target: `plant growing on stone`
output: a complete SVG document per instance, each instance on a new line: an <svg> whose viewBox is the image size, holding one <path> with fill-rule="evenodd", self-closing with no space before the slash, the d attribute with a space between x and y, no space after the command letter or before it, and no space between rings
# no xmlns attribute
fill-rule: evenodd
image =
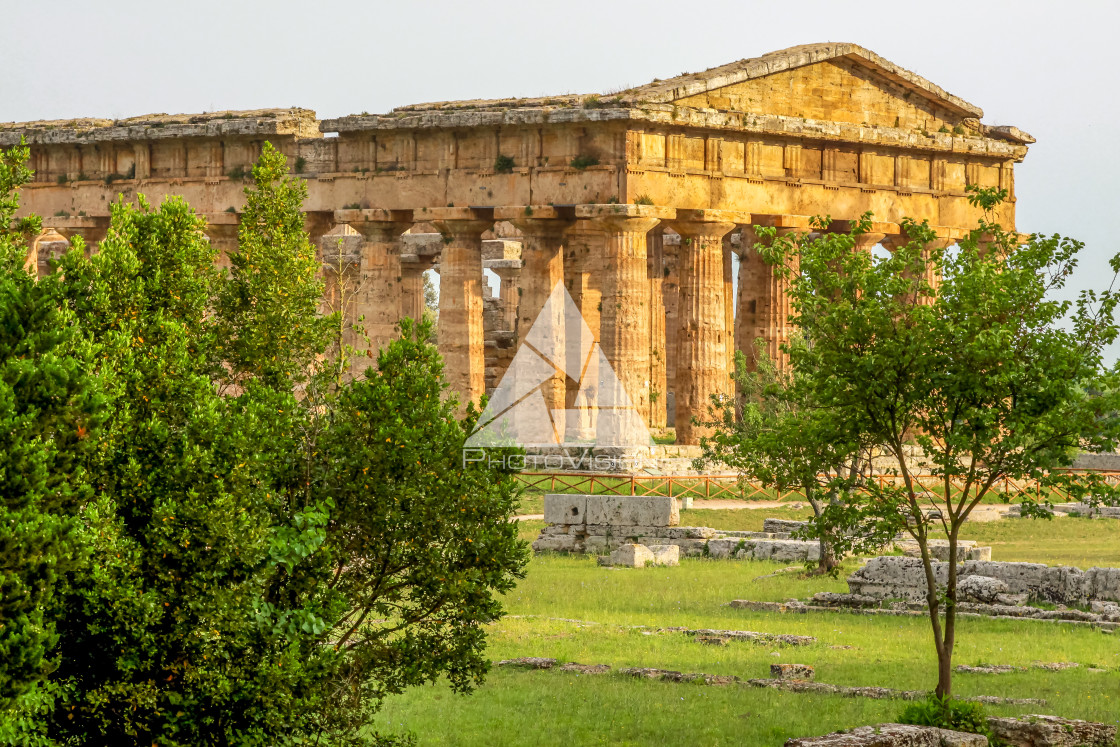
<svg viewBox="0 0 1120 747"><path fill-rule="evenodd" d="M827 233L827 219L817 221L818 233L775 238L768 259L779 264L792 285L793 321L810 344L787 346L797 377L817 406L827 411L849 440L878 444L884 451L889 479L869 482L841 503L830 504L814 522L819 532L831 532L838 551L869 549L902 531L918 542L927 588L926 600L938 661L937 696L951 696L952 659L957 631L958 536L974 507L991 495L1003 479L1040 479L1045 488L1069 480L1053 470L1070 465L1077 449L1113 450L1119 434L1120 389L1116 370L1104 370L1102 352L1118 335L1114 314L1119 297L1113 289L1082 292L1075 302L1055 300L1075 265L1082 243L1067 238L1035 236L1020 247L1018 237L986 219L950 255L934 248L934 235L927 225L904 221L909 243L881 261L855 249L857 239L869 230L868 215L849 233ZM934 563L928 544L935 531L948 537L949 562ZM990 213L1001 197L997 190L976 189L969 199ZM1047 504L1020 492L1024 516L1048 515ZM1116 503L1115 493L1101 485L1097 500ZM942 278L936 294L929 278ZM923 468L933 477L923 481L917 473ZM1120 256L1110 262L1114 272L1120 269Z"/></svg>

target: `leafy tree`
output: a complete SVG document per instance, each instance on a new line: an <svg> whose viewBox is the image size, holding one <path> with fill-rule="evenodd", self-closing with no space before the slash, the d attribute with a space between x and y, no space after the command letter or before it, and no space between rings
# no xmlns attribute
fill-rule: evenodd
<svg viewBox="0 0 1120 747"><path fill-rule="evenodd" d="M286 157L266 141L259 163L252 168L253 186L245 188L246 201L238 233L238 250L231 258L231 281L220 291L218 305L220 352L235 384L256 377L272 387L282 387L291 381L305 378L309 367L326 346L332 321L318 315L323 289L316 250L306 233L301 210L307 189L305 179L287 177Z"/></svg>
<svg viewBox="0 0 1120 747"><path fill-rule="evenodd" d="M57 278L49 277L39 282L22 268L27 248L24 231L37 228L32 220L10 229L18 202L15 188L28 180L31 174L23 166L27 149L22 147L0 153L0 286L0 713L8 711L32 686L43 681L58 663L51 655L56 638L54 616L50 614L58 579L82 562L75 512L91 491L80 463L89 443L86 436L102 417L96 382L89 376L90 352L73 334L73 317L59 308Z"/></svg>
<svg viewBox="0 0 1120 747"><path fill-rule="evenodd" d="M1052 471L1070 464L1077 449L1112 450L1120 433L1117 412L1120 401L1116 372L1103 370L1102 350L1118 336L1114 313L1119 296L1112 290L1082 292L1075 303L1053 299L1073 270L1082 243L1057 236L1035 236L1020 247L1018 237L986 219L950 254L932 248L933 234L926 224L904 223L910 243L882 261L854 249L857 236L869 229L865 219L852 232L794 236L775 240L772 259L781 261L791 279L795 322L811 344L789 348L792 363L815 401L856 439L881 445L889 459L893 481L871 482L839 504L827 506L815 526L831 533L838 550L865 549L906 531L920 546L927 589L927 604L938 660L937 697L950 697L957 605L957 550L960 529L974 507L991 494L1004 479L1038 479L1048 486L1067 479ZM934 533L948 537L949 559L940 574L928 547ZM1026 515L1048 515L1047 504L1020 493ZM973 202L989 211L1001 197L992 190L976 190ZM919 479L914 446L918 446L932 480ZM1116 501L1113 494L1098 494L1093 500ZM942 278L936 294L930 278ZM1111 261L1114 272L1120 269L1120 258Z"/></svg>
<svg viewBox="0 0 1120 747"><path fill-rule="evenodd" d="M712 435L701 439L702 456L696 460L698 470L706 463L721 463L736 470L742 482L753 480L780 490L796 487L801 489L819 520L827 503L837 503L841 496L837 480L845 475L852 479L868 446L859 442L860 434L847 431L843 424L835 420L833 411L820 407L811 399L811 389L799 381L794 371L781 371L767 354L763 345L758 343L754 371L741 351L735 353L736 396L726 399L713 396L712 411L715 418L703 424L713 428ZM820 548L817 573L831 573L839 564L830 532L817 532ZM851 485L844 485L843 494L850 493ZM794 344L805 345L800 338Z"/></svg>
<svg viewBox="0 0 1120 747"><path fill-rule="evenodd" d="M278 319L320 328L304 294L275 289L287 258L266 250L226 287L198 218L184 201L172 198L155 210L141 197L138 206L115 204L109 234L91 259L76 251L62 259L61 272L36 285L24 275L18 288L45 294L39 306L0 294L0 320L15 319L10 344L39 358L0 367L22 376L15 397L74 394L34 413L41 422L13 420L12 439L34 429L55 434L44 451L13 450L10 463L44 474L46 497L19 495L31 508L65 511L58 523L84 551L52 578L29 562L14 567L50 582L35 602L44 612L11 641L26 646L28 657L5 664L13 688L33 688L0 721L0 737L17 743L130 744L383 744L394 741L371 732L370 722L383 695L446 675L458 691L470 690L486 672L484 626L502 614L496 596L522 575L527 550L510 522L516 488L511 476L484 464L462 464L461 450L476 413L459 422L427 325L407 325L364 378L338 387L329 363L316 360L317 333L285 335ZM285 227L276 240L293 242L300 202L276 197L282 183L259 183L260 201L273 211L263 225ZM64 372L88 374L104 397L103 418L82 397L82 379L65 380ZM46 325L69 357L54 365L50 336L35 325ZM8 408L0 385L0 424L31 409ZM273 340L271 355L247 342L257 332ZM30 536L56 527L42 520L19 530ZM246 345L230 344L236 318ZM36 383L35 364L52 387Z"/></svg>

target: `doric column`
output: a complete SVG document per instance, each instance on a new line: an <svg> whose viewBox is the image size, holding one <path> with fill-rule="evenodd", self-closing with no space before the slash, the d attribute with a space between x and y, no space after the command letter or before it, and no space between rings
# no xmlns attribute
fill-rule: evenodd
<svg viewBox="0 0 1120 747"><path fill-rule="evenodd" d="M407 318L417 321L422 320L426 308L425 287L424 279L425 273L433 267L439 255L401 254L400 259L401 278L400 291L397 307L397 320Z"/></svg>
<svg viewBox="0 0 1120 747"><path fill-rule="evenodd" d="M496 219L510 221L522 234L522 267L520 275L520 297L517 309L517 325L518 345L526 344L559 370L541 389L560 440L565 440L566 428L564 412L567 408L566 391L567 371L577 380L585 362L579 353L585 345L588 349L592 341L573 340L573 345L568 345L563 294L558 293L558 287L564 288L564 260L566 233L575 223L574 209L548 206L496 208ZM540 317L547 304L549 313L546 319Z"/></svg>
<svg viewBox="0 0 1120 747"><path fill-rule="evenodd" d="M592 226L602 231L606 238L601 279L600 346L617 379L605 377L610 386L601 386L599 393L600 410L613 407L623 408L627 398L644 425L649 421L649 390L650 310L646 235L659 221L675 217L674 209L642 205L597 204L576 206L576 215L591 220ZM620 433L610 435L620 446L645 446L648 436L620 419ZM600 411L600 424L604 415Z"/></svg>
<svg viewBox="0 0 1120 747"><path fill-rule="evenodd" d="M350 209L334 211L334 221L345 224L357 231L361 238L358 267L350 280L353 286L349 292L353 295L352 318L347 320L348 325L362 324L369 339L368 347L365 339L355 339L354 346L362 354L355 357L353 371L356 376L375 362L377 351L396 337L399 300L402 293L403 272L400 260L399 237L413 225L412 210Z"/></svg>
<svg viewBox="0 0 1120 747"><path fill-rule="evenodd" d="M602 232L594 228L589 220L578 218L565 235L563 269L565 285L584 324L587 328L593 341L599 338L603 258L606 237ZM594 437L596 425L596 410L580 402L580 376L567 376L566 389L566 410L578 412L578 418L564 422L568 440L586 440ZM565 346L574 346L571 330L565 329Z"/></svg>
<svg viewBox="0 0 1120 747"><path fill-rule="evenodd" d="M664 300L664 225L658 225L647 233L647 274L649 281L650 311L650 413L649 424L651 428L662 429L666 427L666 404L668 388L666 378L666 312Z"/></svg>
<svg viewBox="0 0 1120 747"><path fill-rule="evenodd" d="M743 226L740 253L741 261L739 279L740 285L738 329L735 342L753 368L757 361L755 341L760 338L764 341L764 350L781 370L788 366L788 358L780 349L788 340L792 330L788 320L792 310L789 292L790 281L783 278L778 268L763 261L757 250L758 238L752 227ZM807 233L810 228L810 217L795 215L756 215L753 219L754 225L774 227L779 237L795 233ZM798 258L792 257L792 269L796 270Z"/></svg>
<svg viewBox="0 0 1120 747"><path fill-rule="evenodd" d="M231 266L230 258L238 248L238 237L240 217L237 213L224 212L222 213L208 213L201 216L206 222L205 233L217 254L216 265L224 270L229 270Z"/></svg>
<svg viewBox="0 0 1120 747"><path fill-rule="evenodd" d="M465 405L467 401L477 402L485 392L485 375L482 282L482 250L481 235L494 224L493 208L425 208L415 214L416 220L433 223L444 236L445 244L440 262L440 303L438 345L445 364L445 376L452 390L459 395L460 403Z"/></svg>
<svg viewBox="0 0 1120 747"><path fill-rule="evenodd" d="M666 423L675 423L675 394L677 362L677 340L678 322L677 315L679 295L679 262L680 236L674 232L670 234L662 233L662 244L665 268L662 286L662 300L665 311L665 341Z"/></svg>
<svg viewBox="0 0 1120 747"><path fill-rule="evenodd" d="M484 265L487 269L492 270L500 279L499 297L502 307L502 329L510 331L516 331L518 322L519 286L519 279L522 272L522 262L518 260L503 259L490 261Z"/></svg>
<svg viewBox="0 0 1120 747"><path fill-rule="evenodd" d="M737 235L735 229L722 237L722 253L723 267L725 332L726 338L725 350L728 360L728 372L734 372L735 289L735 284L733 258L734 250L733 237Z"/></svg>
<svg viewBox="0 0 1120 747"><path fill-rule="evenodd" d="M709 210L679 210L677 219L671 222L673 229L681 235L678 300L677 373L675 404L676 441L680 444L697 444L702 436L710 435L711 429L695 424L693 419L708 420L712 396L730 394L730 384L727 349L731 344L726 316L724 256L723 238L739 224L749 222L750 215L735 211Z"/></svg>

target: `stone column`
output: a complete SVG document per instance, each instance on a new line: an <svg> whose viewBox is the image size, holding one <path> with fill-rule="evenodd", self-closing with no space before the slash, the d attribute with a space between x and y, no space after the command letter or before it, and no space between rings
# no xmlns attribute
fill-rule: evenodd
<svg viewBox="0 0 1120 747"><path fill-rule="evenodd" d="M649 280L650 310L650 411L649 424L651 428L662 429L666 427L666 404L668 389L666 378L667 357L666 352L666 311L664 297L665 260L664 255L664 225L658 225L647 233L647 275Z"/></svg>
<svg viewBox="0 0 1120 747"><path fill-rule="evenodd" d="M308 233L310 242L314 246L320 248L320 239L334 227L334 216L333 211L309 211L304 213L304 230Z"/></svg>
<svg viewBox="0 0 1120 747"><path fill-rule="evenodd" d="M734 211L707 210L680 210L671 225L682 238L680 249L677 354L678 359L675 404L676 441L680 444L698 444L701 437L711 434L712 429L693 423L694 419L708 420L712 396L730 394L730 383L727 351L731 344L726 315L727 310L723 237L741 223L749 223L750 215Z"/></svg>
<svg viewBox="0 0 1120 747"><path fill-rule="evenodd" d="M726 340L725 351L728 358L728 365L727 369L729 373L734 371L734 355L735 303L735 284L733 259L734 247L732 239L736 234L735 228L729 233L722 237L722 248L724 295L725 330Z"/></svg>
<svg viewBox="0 0 1120 747"><path fill-rule="evenodd" d="M665 397L667 425L675 423L675 394L677 362L677 340L678 322L677 315L679 295L679 264L680 236L675 233L663 234L662 241L665 267L662 288L662 299L665 311L665 379L667 392Z"/></svg>
<svg viewBox="0 0 1120 747"><path fill-rule="evenodd" d="M518 260L495 260L484 266L490 269L498 276L500 281L499 296L502 306L502 329L516 332L518 324L518 310L520 290L519 279L522 272L522 263Z"/></svg>
<svg viewBox="0 0 1120 747"><path fill-rule="evenodd" d="M565 306L563 294L554 295L558 285L563 287L566 232L575 224L574 209L548 206L497 208L497 219L510 221L522 234L522 267L520 275L520 296L517 313L518 345L527 344L560 370L541 389L560 442L566 440L566 424L564 416L567 405L566 389L568 376L578 381L585 362L580 354L584 341L574 340L569 350L565 320ZM539 318L551 298L549 317ZM584 344L589 349L592 341L588 340Z"/></svg>
<svg viewBox="0 0 1120 747"><path fill-rule="evenodd" d="M401 254L400 259L401 278L400 291L397 307L397 320L407 318L417 321L422 320L426 307L424 275L427 271L431 269L438 257L413 254Z"/></svg>
<svg viewBox="0 0 1120 747"><path fill-rule="evenodd" d="M792 331L788 318L792 310L789 293L789 281L783 278L776 267L764 262L757 250L758 236L751 226L743 226L740 250L741 261L739 279L740 285L738 330L735 342L753 368L757 363L756 339L761 338L766 355L782 370L788 368L788 358L782 351L781 346L787 342ZM810 228L810 217L794 215L758 215L753 218L755 225L774 227L779 237L795 233L807 233ZM791 268L796 272L797 260L794 256Z"/></svg>
<svg viewBox="0 0 1120 747"><path fill-rule="evenodd" d="M206 222L205 232L213 248L217 253L215 265L224 270L229 270L231 266L230 258L238 248L238 237L240 217L237 213L208 213L201 216Z"/></svg>
<svg viewBox="0 0 1120 747"><path fill-rule="evenodd" d="M649 320L649 291L646 235L660 220L675 218L674 209L642 205L601 204L576 206L577 216L591 220L592 226L602 231L606 238L601 281L600 346L616 377L603 379L599 391L599 439L603 440L604 409L625 407L626 397L643 424L649 422L649 357L650 343ZM606 437L621 446L648 446L648 435L638 431L635 425L619 418L618 433L612 432Z"/></svg>
<svg viewBox="0 0 1120 747"><path fill-rule="evenodd" d="M481 235L494 224L493 208L452 208L426 208L415 213L416 220L433 223L444 236L445 243L440 263L440 305L438 346L445 363L445 376L452 391L458 394L460 402L464 407L467 401L477 402L485 392L485 375L482 282L482 250Z"/></svg>
<svg viewBox="0 0 1120 747"><path fill-rule="evenodd" d="M589 220L578 218L565 235L563 270L565 285L593 341L599 339L601 302L602 256L605 249L605 237L602 232L594 228ZM578 410L578 419L565 421L567 440L586 440L594 438L596 426L596 410L579 401L581 368L579 373L566 377L566 406L569 411ZM565 346L570 345L572 332L565 329Z"/></svg>
<svg viewBox="0 0 1120 747"><path fill-rule="evenodd" d="M350 209L334 211L334 220L355 229L361 237L359 261L351 292L354 298L353 311L354 318L347 324L362 324L369 341L356 339L353 346L363 354L355 357L352 373L358 375L375 362L378 350L396 337L399 301L402 292L403 274L400 260L399 237L413 225L412 210Z"/></svg>

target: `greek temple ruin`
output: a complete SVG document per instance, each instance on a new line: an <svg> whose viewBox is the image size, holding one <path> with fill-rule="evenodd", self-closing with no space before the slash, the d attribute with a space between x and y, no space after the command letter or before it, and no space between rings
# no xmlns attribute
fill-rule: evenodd
<svg viewBox="0 0 1120 747"><path fill-rule="evenodd" d="M787 289L755 250L755 226L775 227L779 233L808 230L812 215L829 215L838 231L869 210L877 222L858 240L861 251L899 246L901 219L928 220L943 247L961 239L982 214L968 203L965 185L1004 188L1011 195L995 215L1005 228L1014 228L1014 168L1034 140L1016 127L982 124L982 110L859 45L827 43L801 46L608 94L428 103L319 121L309 109L287 109L0 124L0 147L27 141L36 180L22 189L22 210L44 216L45 233L32 244L29 262L44 267L77 234L94 250L108 230L111 202L143 194L157 204L166 195L181 195L206 219L208 236L224 257L235 251L243 189L266 140L286 154L292 174L307 181L306 228L323 250L324 277L353 284L341 309L354 320L362 318L374 345L390 340L400 317L418 318L424 309L424 271L439 269L439 343L450 385L463 399L475 400L493 388L557 283L563 283L638 412L651 429L675 424L678 444L696 444L704 431L693 424L713 395L727 390L734 350L751 355L759 337L773 358L789 334ZM559 375L545 393L552 411L571 407L576 385ZM502 278L498 298L487 295L483 268L488 266Z"/></svg>

